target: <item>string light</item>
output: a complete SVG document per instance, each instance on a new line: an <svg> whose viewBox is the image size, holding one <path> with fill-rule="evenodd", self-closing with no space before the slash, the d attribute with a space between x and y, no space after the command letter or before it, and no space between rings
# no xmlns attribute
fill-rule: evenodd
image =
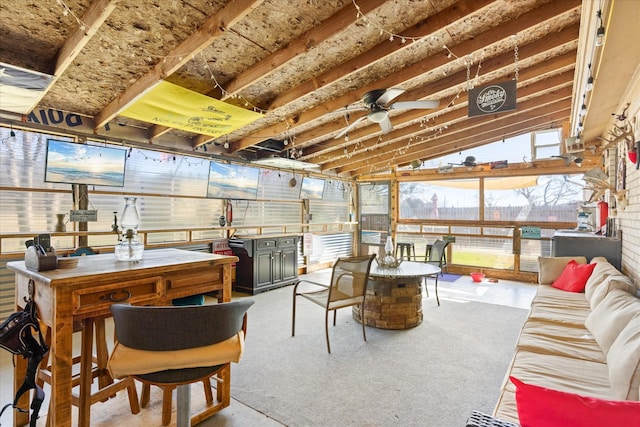
<svg viewBox="0 0 640 427"><path fill-rule="evenodd" d="M593 91L594 79L591 72L591 63L589 63L588 68L589 72L589 76L587 80L587 82L585 86L585 91L588 92Z"/></svg>
<svg viewBox="0 0 640 427"><path fill-rule="evenodd" d="M379 26L374 22L369 19L366 15L362 13L360 8L356 1L352 0L352 2L357 12L357 18L365 22L368 27L372 27L378 30L380 35L387 37L390 42L393 42L396 38L400 39L401 43L405 44L408 40L414 42L419 41L424 39L424 37L415 37L399 35L392 32L384 28Z"/></svg>
<svg viewBox="0 0 640 427"><path fill-rule="evenodd" d="M596 32L596 36L595 45L599 47L603 45L605 36L605 29L602 22L602 14L601 10L597 10L597 17L599 21L599 26Z"/></svg>

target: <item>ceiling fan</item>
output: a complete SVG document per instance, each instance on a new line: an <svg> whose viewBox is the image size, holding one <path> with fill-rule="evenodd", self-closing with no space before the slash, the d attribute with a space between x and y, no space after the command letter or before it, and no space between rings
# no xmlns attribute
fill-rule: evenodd
<svg viewBox="0 0 640 427"><path fill-rule="evenodd" d="M354 127L363 120L367 119L374 123L378 123L380 126L384 135L394 129L388 116L390 110L427 109L433 109L439 106L439 100L409 101L403 101L390 104L389 103L406 91L400 88L391 88L389 89L378 89L365 93L362 98L364 106L355 108L358 110L368 110L367 115L360 117L336 135L336 139L345 135Z"/></svg>

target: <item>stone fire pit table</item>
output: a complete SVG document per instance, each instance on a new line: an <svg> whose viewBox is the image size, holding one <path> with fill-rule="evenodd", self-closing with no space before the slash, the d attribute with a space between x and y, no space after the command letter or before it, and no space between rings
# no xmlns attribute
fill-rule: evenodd
<svg viewBox="0 0 640 427"><path fill-rule="evenodd" d="M422 304L422 282L424 277L440 274L441 268L430 264L420 262L404 261L398 268L381 268L375 260L371 267L364 305L364 319L365 325L385 329L408 329L418 325L423 321ZM355 320L362 323L359 307L353 306L352 313Z"/></svg>

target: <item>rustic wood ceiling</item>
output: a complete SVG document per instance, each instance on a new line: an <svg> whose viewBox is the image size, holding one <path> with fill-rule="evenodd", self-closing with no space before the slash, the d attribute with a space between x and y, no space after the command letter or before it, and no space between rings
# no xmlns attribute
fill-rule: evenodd
<svg viewBox="0 0 640 427"><path fill-rule="evenodd" d="M55 81L37 105L91 117L95 134L122 140L172 149L203 151L205 145L208 153L251 160L275 155L317 164L323 172L356 177L452 153L527 132L561 126L570 120L582 0L304 0L165 0L60 0L47 2L27 0L3 4L0 19L0 62L54 75ZM161 80L264 114L262 118L220 139L136 121L118 115L127 105ZM362 105L361 97L373 89L400 88L407 90L395 101L440 100L438 109L390 111L393 130L383 135L379 126L365 119L340 139L334 136L367 112L354 108ZM519 97L516 111L471 118L467 117L467 90L470 83L477 86L516 78Z"/></svg>

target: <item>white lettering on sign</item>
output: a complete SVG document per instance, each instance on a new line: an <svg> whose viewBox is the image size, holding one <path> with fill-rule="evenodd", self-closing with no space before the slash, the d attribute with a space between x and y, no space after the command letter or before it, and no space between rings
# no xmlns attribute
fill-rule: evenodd
<svg viewBox="0 0 640 427"><path fill-rule="evenodd" d="M491 112L499 109L503 106L506 101L507 97L506 92L502 87L493 85L485 88L479 93L477 98L476 103L479 109L484 112Z"/></svg>
<svg viewBox="0 0 640 427"><path fill-rule="evenodd" d="M97 210L70 210L70 221L75 222L93 222L97 221Z"/></svg>

